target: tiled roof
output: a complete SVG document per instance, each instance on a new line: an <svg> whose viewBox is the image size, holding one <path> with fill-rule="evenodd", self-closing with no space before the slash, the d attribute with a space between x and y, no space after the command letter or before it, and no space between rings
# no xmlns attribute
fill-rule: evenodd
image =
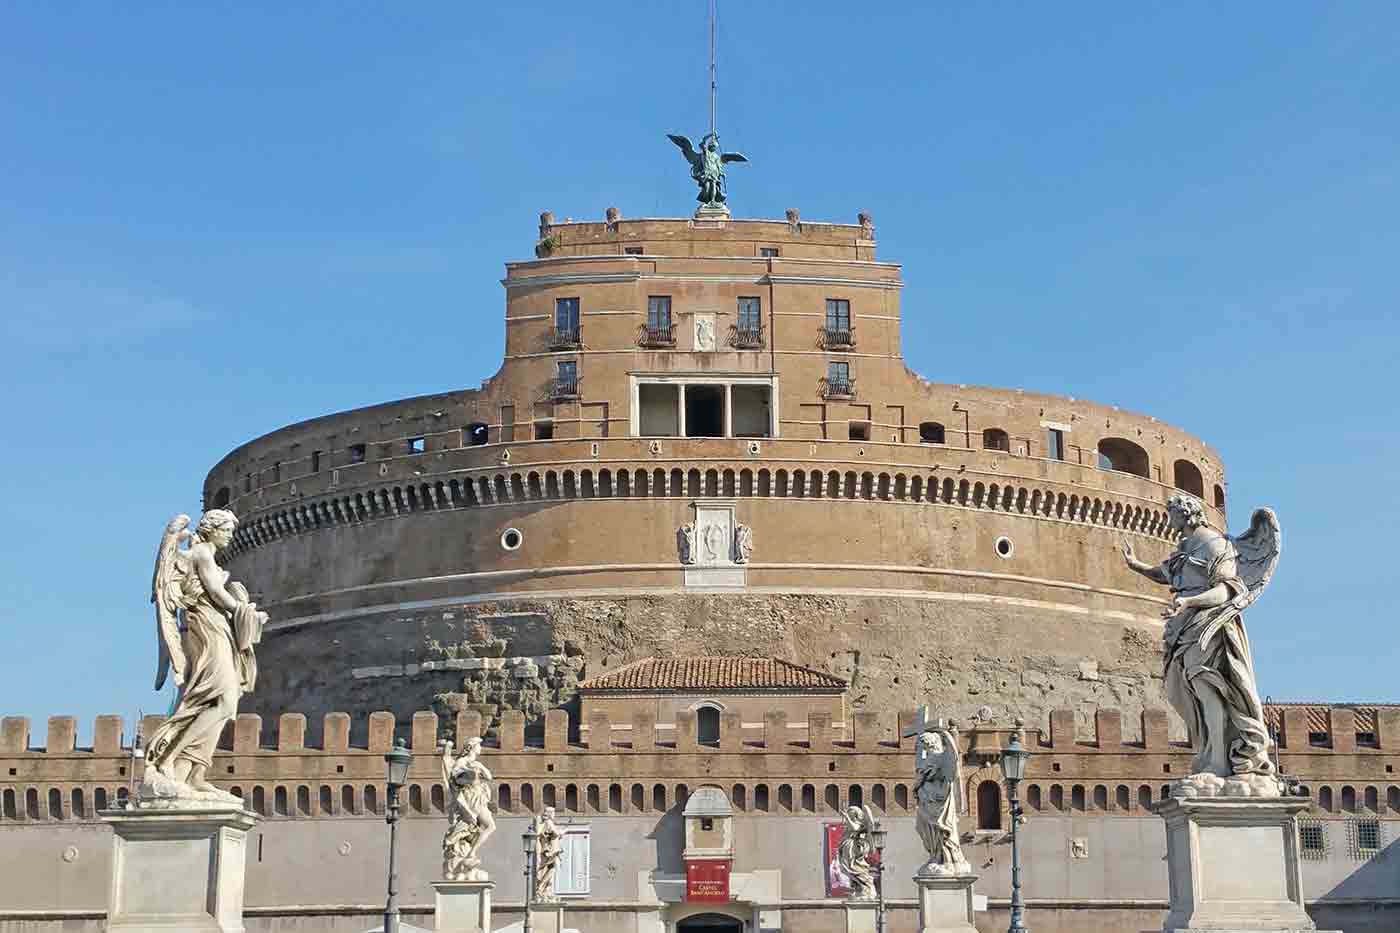
<svg viewBox="0 0 1400 933"><path fill-rule="evenodd" d="M1369 732L1373 733L1377 731L1377 710L1381 708L1395 708L1395 704L1371 704L1367 705L1341 704L1322 704L1295 702L1276 702L1264 704L1266 721L1276 729L1282 730L1284 708L1299 709L1306 711L1309 732L1330 733L1331 729L1330 710L1334 708L1348 708L1354 711L1357 732Z"/></svg>
<svg viewBox="0 0 1400 933"><path fill-rule="evenodd" d="M848 683L842 678L773 658L731 657L695 657L691 658L654 658L644 659L586 680L579 684L579 690L645 691L650 690L791 690L814 689L827 691L845 689Z"/></svg>

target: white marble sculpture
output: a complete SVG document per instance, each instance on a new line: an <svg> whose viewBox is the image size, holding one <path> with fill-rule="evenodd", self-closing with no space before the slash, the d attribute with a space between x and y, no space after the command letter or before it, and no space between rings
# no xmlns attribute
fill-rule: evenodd
<svg viewBox="0 0 1400 933"><path fill-rule="evenodd" d="M710 352L716 350L715 325L713 317L706 315L696 315L695 320L695 347L696 351Z"/></svg>
<svg viewBox="0 0 1400 933"><path fill-rule="evenodd" d="M226 724L236 716L240 696L254 689L257 671L254 646L259 643L267 617L249 598L248 591L217 564L216 555L231 542L238 520L230 510L207 510L191 534L189 516L179 514L167 524L157 552L151 598L156 607L158 662L155 690L161 689L169 672L180 692L175 711L150 737L146 751L147 766L138 796L138 806L151 808L241 808L242 800L213 786L207 778L214 750Z"/></svg>
<svg viewBox="0 0 1400 933"><path fill-rule="evenodd" d="M469 738L458 757L453 755L453 742L443 742L441 763L444 786L449 789L448 812L449 826L442 843L444 878L449 881L488 881L488 874L481 866L480 849L495 829L495 822L491 812L493 774L478 759L481 747L480 738Z"/></svg>
<svg viewBox="0 0 1400 933"><path fill-rule="evenodd" d="M1279 559L1281 536L1276 514L1264 507L1254 512L1249 530L1234 539L1207 525L1202 502L1181 493L1168 500L1169 526L1183 534L1176 548L1159 566L1138 560L1126 538L1120 547L1129 568L1172 589L1172 600L1164 612L1165 684L1169 700L1187 724L1192 747L1197 750L1191 775L1177 783L1174 793L1183 796L1277 796L1284 791L1269 753L1271 744L1255 679L1242 613L1266 587Z"/></svg>
<svg viewBox="0 0 1400 933"><path fill-rule="evenodd" d="M916 728L918 735L915 751L915 766L916 830L930 858L919 870L918 875L968 875L972 871L961 849L958 822L962 795L961 752L955 729L929 719L925 706L920 712Z"/></svg>
<svg viewBox="0 0 1400 933"><path fill-rule="evenodd" d="M681 563L689 565L695 564L697 555L696 544L696 526L694 521L681 526L678 533L678 543Z"/></svg>
<svg viewBox="0 0 1400 933"><path fill-rule="evenodd" d="M544 807L541 813L534 818L533 829L537 836L536 884L533 898L534 902L549 902L556 899L554 892L554 879L562 857L562 836L555 821L555 809L551 807Z"/></svg>
<svg viewBox="0 0 1400 933"><path fill-rule="evenodd" d="M849 806L843 815L844 833L837 852L838 863L841 870L849 879L850 889L849 898L853 900L870 900L876 897L874 871L869 860L873 848L871 832L875 826L875 819L869 807Z"/></svg>
<svg viewBox="0 0 1400 933"><path fill-rule="evenodd" d="M752 528L745 524L736 524L735 531L735 563L746 564L751 560L754 549L754 540Z"/></svg>

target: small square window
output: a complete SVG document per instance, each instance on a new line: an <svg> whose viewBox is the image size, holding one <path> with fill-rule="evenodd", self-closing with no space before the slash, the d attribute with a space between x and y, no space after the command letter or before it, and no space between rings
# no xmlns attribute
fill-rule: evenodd
<svg viewBox="0 0 1400 933"><path fill-rule="evenodd" d="M351 463L361 463L365 462L367 449L366 445L362 443L358 444L350 445L348 449Z"/></svg>
<svg viewBox="0 0 1400 933"><path fill-rule="evenodd" d="M1299 834L1302 858L1313 860L1324 859L1326 852L1326 838L1325 825L1322 821L1306 820L1299 820Z"/></svg>
<svg viewBox="0 0 1400 933"><path fill-rule="evenodd" d="M1373 748L1378 747L1378 740L1376 732L1356 732L1356 743L1360 746Z"/></svg>
<svg viewBox="0 0 1400 933"><path fill-rule="evenodd" d="M534 423L534 438L537 440L546 440L554 438L554 423L551 421L538 421Z"/></svg>
<svg viewBox="0 0 1400 933"><path fill-rule="evenodd" d="M780 254L779 248L773 247L760 247L759 254L761 258L778 258Z"/></svg>
<svg viewBox="0 0 1400 933"><path fill-rule="evenodd" d="M1061 763L1057 762L1052 762L1052 771L1057 772L1061 772Z"/></svg>
<svg viewBox="0 0 1400 933"><path fill-rule="evenodd" d="M709 817L701 817L701 829L704 831L713 831L713 818Z"/></svg>
<svg viewBox="0 0 1400 933"><path fill-rule="evenodd" d="M1368 860L1378 855L1383 846L1382 833L1380 821L1375 819L1349 819L1347 825L1350 854L1354 859Z"/></svg>
<svg viewBox="0 0 1400 933"><path fill-rule="evenodd" d="M425 437L414 437L407 440L407 444L408 452L414 454L425 452Z"/></svg>
<svg viewBox="0 0 1400 933"><path fill-rule="evenodd" d="M624 254L626 255L637 256L644 255L644 248L640 246L629 246L624 248Z"/></svg>
<svg viewBox="0 0 1400 933"><path fill-rule="evenodd" d="M1330 744L1329 739L1329 734L1326 732L1309 732L1309 744L1313 746L1326 747Z"/></svg>
<svg viewBox="0 0 1400 933"><path fill-rule="evenodd" d="M853 421L848 423L848 434L850 440L859 441L868 441L870 438L870 430L871 426L869 422L859 421Z"/></svg>

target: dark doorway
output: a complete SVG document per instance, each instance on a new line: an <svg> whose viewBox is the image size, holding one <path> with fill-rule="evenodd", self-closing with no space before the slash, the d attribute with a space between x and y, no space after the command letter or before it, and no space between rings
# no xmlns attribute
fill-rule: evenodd
<svg viewBox="0 0 1400 933"><path fill-rule="evenodd" d="M718 746L720 741L720 712L716 707L700 707L696 712L697 734L697 742L704 745Z"/></svg>
<svg viewBox="0 0 1400 933"><path fill-rule="evenodd" d="M724 391L722 386L688 385L685 389L686 437L724 437Z"/></svg>
<svg viewBox="0 0 1400 933"><path fill-rule="evenodd" d="M680 921L677 925L677 933L743 933L744 927L743 922L735 918L713 913L706 913L692 916Z"/></svg>
<svg viewBox="0 0 1400 933"><path fill-rule="evenodd" d="M1001 830L1001 795L999 786L996 781L987 780L978 785L977 796L977 806L978 830Z"/></svg>

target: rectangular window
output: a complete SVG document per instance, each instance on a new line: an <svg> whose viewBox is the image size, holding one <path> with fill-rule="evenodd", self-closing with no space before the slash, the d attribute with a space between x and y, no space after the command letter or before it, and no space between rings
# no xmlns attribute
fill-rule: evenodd
<svg viewBox="0 0 1400 933"><path fill-rule="evenodd" d="M843 362L830 362L828 365L828 382L835 384L845 384L849 382L850 375L849 370L849 363Z"/></svg>
<svg viewBox="0 0 1400 933"><path fill-rule="evenodd" d="M564 333L572 333L577 331L579 327L579 313L580 299L576 297L556 299L555 326L557 331Z"/></svg>
<svg viewBox="0 0 1400 933"><path fill-rule="evenodd" d="M565 897L582 897L590 894L591 855L590 846L590 827L586 826L562 826L561 856L555 879L555 894Z"/></svg>
<svg viewBox="0 0 1400 933"><path fill-rule="evenodd" d="M779 248L774 247L761 247L759 251L760 258L778 258L780 254Z"/></svg>
<svg viewBox="0 0 1400 933"><path fill-rule="evenodd" d="M848 423L848 436L850 440L859 441L868 441L870 438L870 430L871 426L869 422L861 421L852 421Z"/></svg>
<svg viewBox="0 0 1400 933"><path fill-rule="evenodd" d="M738 322L737 326L740 331L756 331L762 326L761 297L739 297L737 305Z"/></svg>
<svg viewBox="0 0 1400 933"><path fill-rule="evenodd" d="M650 331L669 331L671 324L671 296L649 296L647 326Z"/></svg>
<svg viewBox="0 0 1400 933"><path fill-rule="evenodd" d="M361 463L365 462L367 449L365 444L351 444L348 449L351 463Z"/></svg>
<svg viewBox="0 0 1400 933"><path fill-rule="evenodd" d="M624 254L626 255L639 256L644 254L644 248L640 246L630 246L624 248Z"/></svg>
<svg viewBox="0 0 1400 933"><path fill-rule="evenodd" d="M557 364L557 377L561 383L577 383L577 361L571 360L567 361L559 361Z"/></svg>
<svg viewBox="0 0 1400 933"><path fill-rule="evenodd" d="M281 462L274 462L272 469L272 482L275 484L281 482Z"/></svg>
<svg viewBox="0 0 1400 933"><path fill-rule="evenodd" d="M408 452L412 454L423 453L425 449L425 437L414 437L407 440L407 446Z"/></svg>
<svg viewBox="0 0 1400 933"><path fill-rule="evenodd" d="M1299 819L1299 833L1302 858L1312 860L1320 860L1324 858L1326 853L1326 840L1325 825L1322 821Z"/></svg>
<svg viewBox="0 0 1400 933"><path fill-rule="evenodd" d="M553 439L554 435L554 423L551 421L538 421L534 423L534 436L536 440L542 440Z"/></svg>
<svg viewBox="0 0 1400 933"><path fill-rule="evenodd" d="M826 299L826 329L830 331L841 332L850 330L851 324L849 299Z"/></svg>
<svg viewBox="0 0 1400 933"><path fill-rule="evenodd" d="M311 472L314 473L320 472L321 468L321 460L322 452L318 450L312 452L311 459Z"/></svg>
<svg viewBox="0 0 1400 933"><path fill-rule="evenodd" d="M1065 453L1064 432L1056 428L1049 428L1047 431L1047 455L1050 459L1061 460L1065 460Z"/></svg>

